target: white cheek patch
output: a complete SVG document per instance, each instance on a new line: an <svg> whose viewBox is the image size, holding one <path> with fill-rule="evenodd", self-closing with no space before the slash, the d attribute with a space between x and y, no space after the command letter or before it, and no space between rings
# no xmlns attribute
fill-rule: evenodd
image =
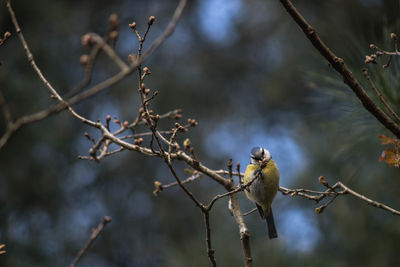
<svg viewBox="0 0 400 267"><path fill-rule="evenodd" d="M271 158L270 152L266 149L262 149L264 150L264 156L267 161L269 161Z"/></svg>

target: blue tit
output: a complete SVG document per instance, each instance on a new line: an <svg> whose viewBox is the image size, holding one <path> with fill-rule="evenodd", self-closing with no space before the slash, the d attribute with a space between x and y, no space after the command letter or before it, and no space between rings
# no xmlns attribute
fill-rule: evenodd
<svg viewBox="0 0 400 267"><path fill-rule="evenodd" d="M255 203L262 219L266 219L268 228L268 234L270 239L277 238L277 233L272 212L271 205L279 187L279 171L268 150L261 147L254 147L251 151L250 155L251 159L251 163L247 167L244 176L244 186L252 181L254 181L244 190L247 197L249 199Z"/></svg>

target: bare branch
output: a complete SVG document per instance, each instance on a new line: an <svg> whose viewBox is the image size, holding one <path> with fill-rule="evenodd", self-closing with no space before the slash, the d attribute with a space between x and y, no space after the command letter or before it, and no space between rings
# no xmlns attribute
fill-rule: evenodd
<svg viewBox="0 0 400 267"><path fill-rule="evenodd" d="M344 191L343 194L350 194L364 201L368 204L381 209L391 212L392 214L400 216L400 211L394 209L388 206L374 200L368 198L358 193L346 186L342 183L341 182L337 182L337 185L342 188L343 188Z"/></svg>
<svg viewBox="0 0 400 267"><path fill-rule="evenodd" d="M361 194L356 192L345 185L339 181L332 186L328 184L323 176L319 176L319 182L328 188L324 191L317 191L306 189L291 189L280 187L279 190L283 195L298 196L303 197L307 199L315 201L317 203L328 197L332 198L328 202L320 206L315 209L316 213L322 213L325 208L332 203L338 196L343 195L350 194L364 201L373 206L390 212L395 215L400 215L400 211L394 209L388 206L374 200L368 198ZM338 192L337 189L342 189Z"/></svg>
<svg viewBox="0 0 400 267"><path fill-rule="evenodd" d="M75 267L82 257L90 247L100 234L103 230L106 225L112 220L111 217L107 216L105 216L102 221L97 227L98 228L93 229L92 234L84 246L77 254L73 261L70 265L70 267Z"/></svg>
<svg viewBox="0 0 400 267"><path fill-rule="evenodd" d="M298 24L312 44L320 53L333 67L343 78L344 82L346 83L359 99L363 105L378 121L400 139L400 126L397 124L388 116L373 102L359 82L354 76L344 62L344 60L336 56L325 44L319 37L315 30L298 11L289 0L280 0L280 1L292 18Z"/></svg>
<svg viewBox="0 0 400 267"><path fill-rule="evenodd" d="M178 6L175 11L173 16L172 19L167 27L167 28L161 36L157 38L141 58L142 59L146 58L155 50L173 33L182 14L185 6L186 6L187 0L181 0L178 5Z"/></svg>
<svg viewBox="0 0 400 267"><path fill-rule="evenodd" d="M203 213L206 227L206 235L207 253L209 258L212 265L212 266L216 267L217 265L217 263L215 257L214 258L215 251L216 250L212 249L211 238L211 229L209 219L209 211L207 211Z"/></svg>
<svg viewBox="0 0 400 267"><path fill-rule="evenodd" d="M129 67L116 53L114 49L107 44L102 37L95 33L89 33L92 39L93 38L95 42L99 44L101 48L109 57L121 70L122 71L128 71Z"/></svg>
<svg viewBox="0 0 400 267"><path fill-rule="evenodd" d="M184 152L182 151L178 151L175 155L178 160L182 160L195 169L203 173L222 185L227 189L230 191L231 186L229 180L224 178L221 176L216 172L203 165L203 164L196 160L192 158ZM172 159L175 159L174 155L172 155Z"/></svg>
<svg viewBox="0 0 400 267"><path fill-rule="evenodd" d="M252 261L250 245L250 233L244 221L243 215L240 208L237 196L237 194L234 194L230 195L230 201L232 208L232 212L239 229L241 243L244 256L244 263L246 267L251 267L252 265Z"/></svg>
<svg viewBox="0 0 400 267"><path fill-rule="evenodd" d="M153 52L172 34L181 16L187 1L185 0L181 0L177 7L171 20L168 26L164 32L150 47L140 59L136 59L129 67L129 68L122 71L102 82L85 91L78 94L66 101L62 102L33 114L27 115L17 119L12 128L7 130L0 139L0 149L2 149L7 143L14 133L24 126L44 119L51 115L59 112L63 110L68 106L72 106L91 96L92 96L109 87L118 83L125 77L133 72L139 64L140 64ZM28 56L29 61L34 60L32 55L27 47L25 40L20 32L22 31L19 26L14 12L11 7L9 0L7 0L7 5L14 24L22 42L25 50Z"/></svg>
<svg viewBox="0 0 400 267"><path fill-rule="evenodd" d="M159 181L155 181L154 183L155 185L155 189L153 192L153 194L157 196L163 190L168 188L173 187L178 185L178 182L175 182L164 185L160 182ZM180 182L183 184L191 182L196 180L202 177L202 174L198 172L196 172L191 176Z"/></svg>

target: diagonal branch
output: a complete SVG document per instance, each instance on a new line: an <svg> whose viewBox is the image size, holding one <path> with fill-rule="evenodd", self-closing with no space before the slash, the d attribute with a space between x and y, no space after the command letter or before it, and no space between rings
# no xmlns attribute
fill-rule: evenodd
<svg viewBox="0 0 400 267"><path fill-rule="evenodd" d="M344 60L336 56L319 37L315 30L298 11L289 0L279 0L293 19L303 31L312 44L319 52L333 67L343 78L344 81L356 95L359 99L364 107L384 126L400 139L400 126L397 124L387 115L373 102L359 82L354 76L350 70L344 62Z"/></svg>
<svg viewBox="0 0 400 267"><path fill-rule="evenodd" d="M105 216L102 221L97 227L98 228L93 229L92 234L84 246L77 254L73 261L70 265L70 267L75 267L82 257L90 247L100 234L103 230L106 225L112 220L111 217L107 216Z"/></svg>
<svg viewBox="0 0 400 267"><path fill-rule="evenodd" d="M381 209L391 212L392 214L400 216L400 211L394 209L388 206L374 200L368 198L363 195L360 194L351 189L339 181L338 183L337 181L337 185L343 189L343 194L350 194L364 201L368 204Z"/></svg>

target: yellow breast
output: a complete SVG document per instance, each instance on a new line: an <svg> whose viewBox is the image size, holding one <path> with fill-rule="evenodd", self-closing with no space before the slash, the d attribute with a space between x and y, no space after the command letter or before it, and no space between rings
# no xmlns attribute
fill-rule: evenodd
<svg viewBox="0 0 400 267"><path fill-rule="evenodd" d="M279 172L275 162L271 159L268 163L266 167L262 171L262 177L256 179L245 191L247 197L254 202L261 206L268 215L271 204L278 190L279 186ZM246 169L244 177L244 184L248 183L254 178L255 172L259 169L259 165L249 164Z"/></svg>

